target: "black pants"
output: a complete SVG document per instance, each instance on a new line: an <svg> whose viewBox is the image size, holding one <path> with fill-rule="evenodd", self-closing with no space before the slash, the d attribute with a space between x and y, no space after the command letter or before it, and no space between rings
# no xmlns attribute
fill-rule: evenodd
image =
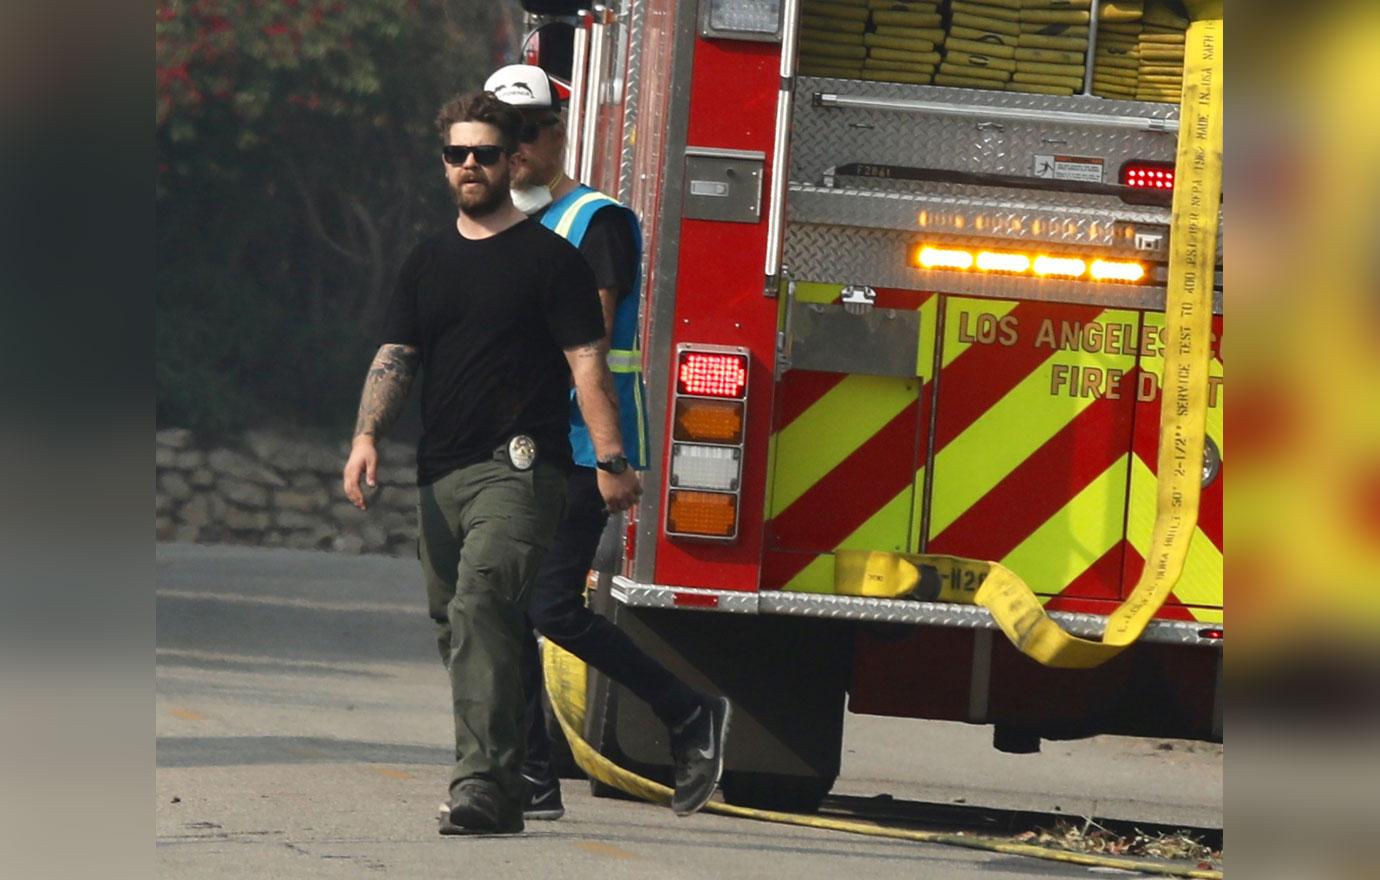
<svg viewBox="0 0 1380 880"><path fill-rule="evenodd" d="M528 600L528 618L533 629L621 684L647 703L661 721L670 727L683 721L696 707L700 696L639 648L609 620L591 611L585 604L585 584L608 514L598 489L595 469L576 467L567 480L565 510L550 549L540 566ZM535 637L529 632L522 653L522 674L527 696L527 746L524 773L535 778L550 778L550 749L541 702L543 681Z"/></svg>

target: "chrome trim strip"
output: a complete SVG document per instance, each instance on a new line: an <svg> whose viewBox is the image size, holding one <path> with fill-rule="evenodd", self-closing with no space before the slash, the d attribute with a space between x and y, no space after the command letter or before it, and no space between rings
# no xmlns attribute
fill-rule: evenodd
<svg viewBox="0 0 1380 880"><path fill-rule="evenodd" d="M580 21L575 28L573 36L573 53L571 91L566 117L567 141L564 172L569 177L579 179L581 141L583 137L583 108L589 45L589 31L583 27L583 19L588 13L583 10L578 13Z"/></svg>
<svg viewBox="0 0 1380 880"><path fill-rule="evenodd" d="M1090 30L1088 47L1085 51L1085 75L1082 95L1092 95L1097 43L1099 34L1100 16L1100 3L1091 3L1089 26Z"/></svg>
<svg viewBox="0 0 1380 880"><path fill-rule="evenodd" d="M794 77L797 49L797 29L800 11L799 0L785 0L783 19L783 38L779 72L780 78L773 145L770 193L767 214L767 239L764 269L764 296L774 299L777 295L781 270L781 256L784 239L786 190L789 177L788 161L794 90Z"/></svg>
<svg viewBox="0 0 1380 880"><path fill-rule="evenodd" d="M745 160L754 161L765 161L767 155L761 151L692 146L687 146L684 152L686 156Z"/></svg>
<svg viewBox="0 0 1380 880"><path fill-rule="evenodd" d="M603 98L602 94L604 78L603 72L605 49L608 32L607 23L611 13L604 5L594 5L590 40L589 67L587 76L581 152L577 181L588 182L592 178L599 112Z"/></svg>
<svg viewBox="0 0 1380 880"><path fill-rule="evenodd" d="M814 94L814 101L819 107L852 108L928 114L985 120L999 119L1035 123L1061 123L1096 128L1127 129L1152 132L1177 133L1179 126L1178 120L1131 116L1118 116L1050 110L1031 110L1009 107L980 106L902 99L877 99L822 92Z"/></svg>

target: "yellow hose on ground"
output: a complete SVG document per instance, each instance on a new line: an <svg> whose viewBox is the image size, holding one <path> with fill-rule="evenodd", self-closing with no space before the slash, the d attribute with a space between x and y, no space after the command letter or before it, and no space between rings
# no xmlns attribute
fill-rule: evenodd
<svg viewBox="0 0 1380 880"><path fill-rule="evenodd" d="M1056 850L995 839L939 832L889 828L857 821L842 820L748 808L715 801L703 807L706 811L753 820L901 840L938 844L1094 867L1109 868L1166 876L1222 880L1222 871L1182 867ZM583 661L546 639L542 652L545 681L553 712L569 744L576 763L589 777L633 796L662 805L669 804L672 792L667 786L633 773L607 759L582 738L586 705L586 666Z"/></svg>

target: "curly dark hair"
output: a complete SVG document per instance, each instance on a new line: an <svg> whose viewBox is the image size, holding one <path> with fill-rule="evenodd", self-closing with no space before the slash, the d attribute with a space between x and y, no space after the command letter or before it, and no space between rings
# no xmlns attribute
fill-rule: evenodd
<svg viewBox="0 0 1380 880"><path fill-rule="evenodd" d="M451 125L462 122L482 122L493 126L499 131L502 145L507 152L514 152L517 147L519 133L523 124L521 113L514 107L500 100L490 91L461 94L447 101L439 111L435 123L443 145L448 144Z"/></svg>

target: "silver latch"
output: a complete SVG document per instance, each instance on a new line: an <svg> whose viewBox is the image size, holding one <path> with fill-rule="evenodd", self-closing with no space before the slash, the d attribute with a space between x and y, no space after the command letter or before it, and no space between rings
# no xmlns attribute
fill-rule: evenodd
<svg viewBox="0 0 1380 880"><path fill-rule="evenodd" d="M842 288L841 302L848 313L856 315L862 315L868 313L874 308L876 297L876 292L873 288L866 286L849 285Z"/></svg>

